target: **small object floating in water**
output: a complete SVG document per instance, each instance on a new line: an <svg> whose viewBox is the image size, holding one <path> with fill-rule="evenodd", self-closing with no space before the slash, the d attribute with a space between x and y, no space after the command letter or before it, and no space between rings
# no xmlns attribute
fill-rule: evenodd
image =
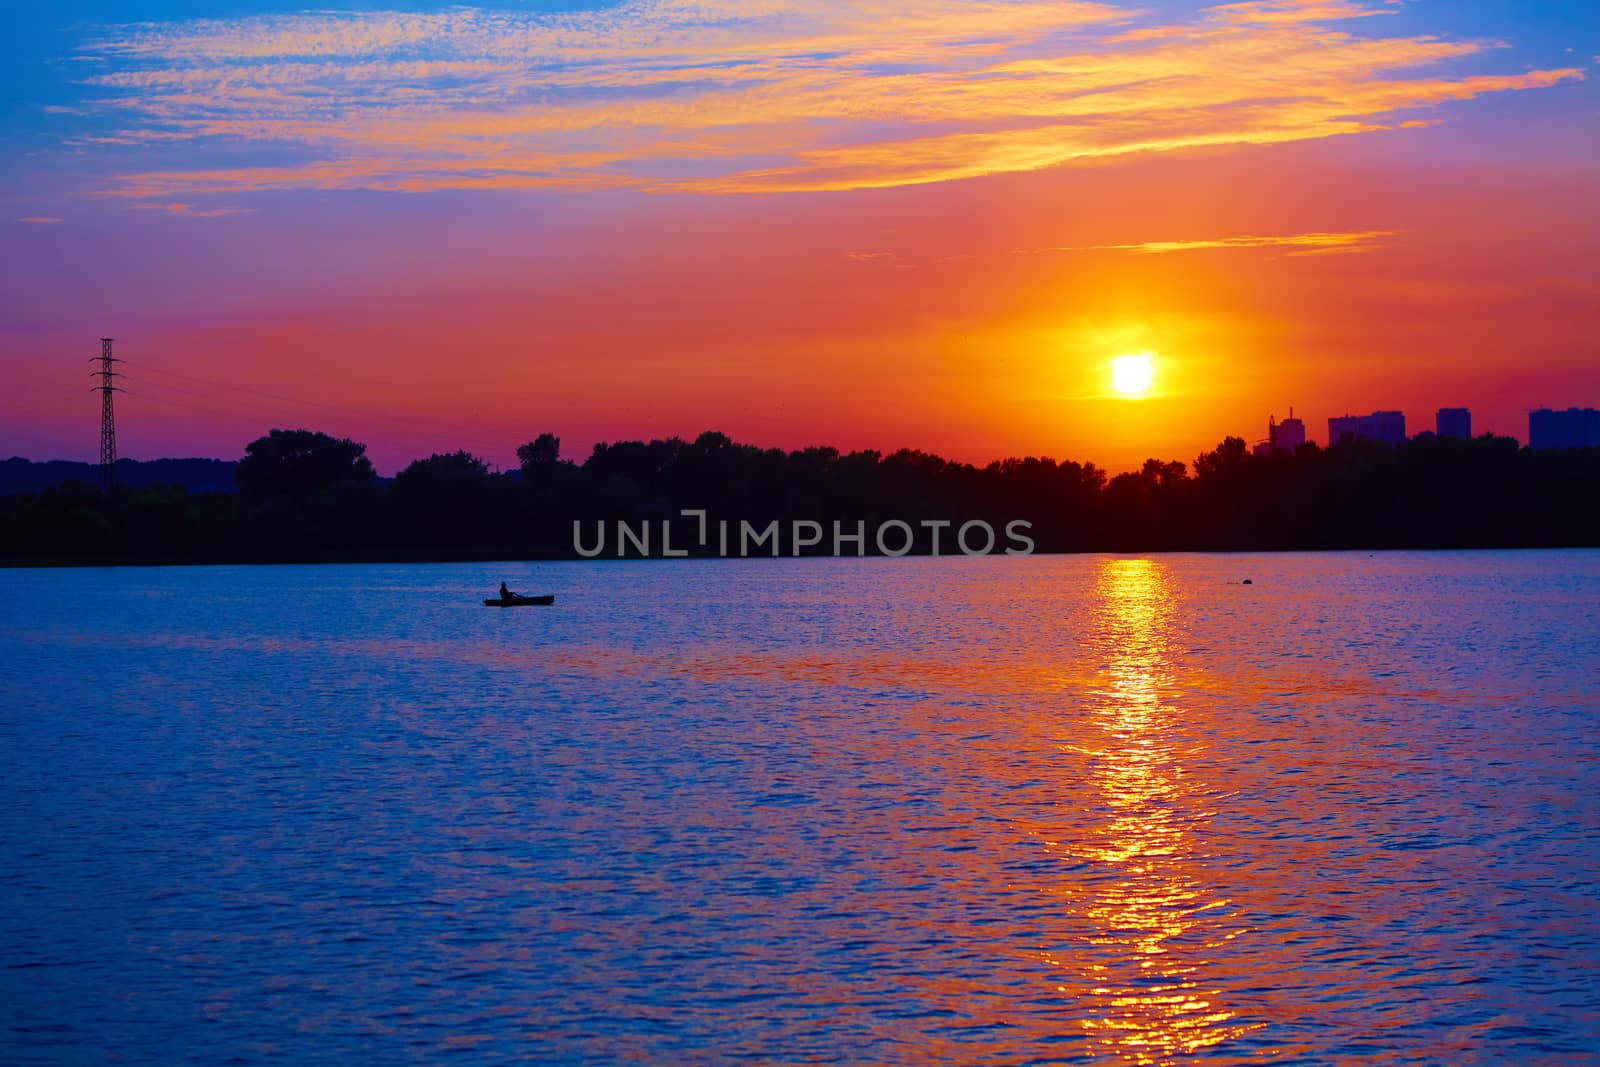
<svg viewBox="0 0 1600 1067"><path fill-rule="evenodd" d="M508 598L483 599L484 606L506 607L519 606L545 606L554 605L555 595L526 596L514 595Z"/></svg>
<svg viewBox="0 0 1600 1067"><path fill-rule="evenodd" d="M1241 584L1245 585L1249 585L1254 584L1252 580L1247 578L1243 580Z"/></svg>

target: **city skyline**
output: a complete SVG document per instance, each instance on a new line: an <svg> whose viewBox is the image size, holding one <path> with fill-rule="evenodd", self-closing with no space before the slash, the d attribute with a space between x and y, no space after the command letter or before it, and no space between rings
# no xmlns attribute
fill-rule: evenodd
<svg viewBox="0 0 1600 1067"><path fill-rule="evenodd" d="M1366 415L1329 416L1327 437L1320 442L1307 431L1305 420L1295 415L1293 404L1283 421L1269 413L1267 436L1255 437L1244 431L1225 435L1244 440L1254 455L1263 456L1278 451L1292 451L1306 443L1325 448L1359 439L1394 444L1425 436L1472 438L1480 436L1507 437L1534 450L1545 448L1600 447L1600 412L1591 407L1533 408L1527 414L1525 435L1474 433L1471 408L1443 407L1436 410L1434 428L1408 432L1404 411L1378 409ZM192 456L139 457L138 463L193 460L235 462L234 455ZM597 448L609 445L616 441L579 442L563 458L579 462ZM1113 475L1123 472L1071 455L1043 452L1036 456L1057 461L1090 463ZM101 435L102 481L105 477L107 447L113 459L120 458L113 438L109 446L104 438L109 423L102 418ZM1013 455L973 459L968 457L943 457L981 467L993 462L1026 457ZM811 441L796 448L751 441L758 447L776 447L783 451L801 451L807 448L833 448L829 442ZM10 457L40 464L55 462L82 463L72 457ZM515 470L518 463L501 464L492 452L476 456L495 469ZM670 434L656 440L674 439L691 442L702 433L720 433L712 429L682 434ZM1146 461L1173 462L1170 457L1146 456ZM101 393L110 382L103 379L93 390ZM102 338L102 361L111 353ZM898 450L891 447L874 450L885 454ZM539 433L559 441L561 434ZM423 457L417 456L398 465L403 466ZM395 474L379 465L380 474ZM103 375L104 364L92 374ZM1175 461L1188 467L1187 458ZM1136 471L1143 462L1127 469ZM276 429L307 429L283 426Z"/></svg>
<svg viewBox="0 0 1600 1067"><path fill-rule="evenodd" d="M1435 413L1435 427L1408 432L1404 410L1378 409L1366 415L1327 416L1327 436L1320 442L1307 430L1305 420L1295 415L1295 405L1290 405L1283 421L1269 413L1267 434L1260 438L1242 430L1224 435L1243 438L1257 456L1277 451L1292 451L1304 442L1327 447L1357 439L1396 444L1421 435L1474 438L1472 409L1463 407L1440 407ZM1492 431L1479 431L1494 436L1508 437L1531 448L1552 447L1582 447L1590 435L1597 438L1588 444L1600 444L1600 435L1594 431L1597 416L1594 408L1572 405L1563 409L1544 405L1528 410L1523 434L1496 434ZM109 413L111 399L103 396L108 386L116 385L113 392L121 396L126 390L116 383L126 380L126 371L107 377L114 338L99 339L99 367L90 373L98 382L90 389L104 398L106 411L101 412L100 461L104 469L108 447L113 461L119 456L114 424ZM189 384L206 386L206 392L187 390L191 397L236 395L250 390L230 389L196 380ZM516 463L501 463L499 453L509 450L515 452L517 445L486 449L480 456L496 468L515 469ZM233 459L233 455L197 456L138 456L141 463L170 459ZM1048 458L1094 463L1113 474L1118 470L1081 457L1047 451L1036 454ZM22 458L39 464L53 461L84 462L76 456L11 456L2 458ZM1131 392L1139 393L1152 386L1148 354L1118 360L1119 364L1136 357L1145 364L1141 387ZM1021 455L978 457L951 456L946 458L980 465ZM611 441L576 442L577 452L569 452L567 458L588 455L591 450ZM834 447L828 442L809 440L798 446L765 444L786 451L811 447ZM668 434L661 437L692 440L708 428L686 433ZM874 449L883 453L910 446L901 445ZM1116 381L1119 367L1112 366L1113 388L1121 388ZM550 432L546 429L529 428L526 435ZM282 424L277 429L304 429L308 427ZM335 416L317 416L324 421L341 421ZM1170 457L1151 456L1144 458L1170 461ZM385 446L380 442L374 450L381 454ZM126 363L118 356L114 361L119 367ZM108 443L106 436L108 426L113 436ZM1136 469L1141 463L1134 463L1128 469Z"/></svg>
<svg viewBox="0 0 1600 1067"><path fill-rule="evenodd" d="M1476 430L1526 439L1528 411L1600 398L1594 329L1600 286L1600 226L1590 206L1600 167L1585 118L1595 111L1598 32L1555 4L1285 3L1131 5L787 3L757 14L735 5L393 5L393 12L315 10L274 0L243 2L208 20L190 0L76 0L26 15L28 31L7 42L0 226L12 254L1 268L0 361L17 385L0 398L0 455L92 459L95 416L85 371L92 337L115 335L128 368L121 450L131 456L230 455L267 425L306 425L370 441L379 467L462 446L509 466L511 441L548 428L572 443L691 434L708 427L780 447L917 448L972 461L1022 454L1068 455L1121 471L1151 456L1188 458L1296 396L1335 412L1469 406ZM1111 388L1112 360L1154 352L1152 386L1136 397Z"/></svg>

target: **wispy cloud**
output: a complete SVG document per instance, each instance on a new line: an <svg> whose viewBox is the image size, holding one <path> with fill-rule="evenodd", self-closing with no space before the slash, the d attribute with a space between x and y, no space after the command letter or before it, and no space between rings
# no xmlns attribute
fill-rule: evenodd
<svg viewBox="0 0 1600 1067"><path fill-rule="evenodd" d="M52 216L24 216L14 220L20 223L45 225L63 223L63 218Z"/></svg>
<svg viewBox="0 0 1600 1067"><path fill-rule="evenodd" d="M1350 0L1252 0L1215 6L1209 9L1214 17L1227 22L1257 24L1294 23L1310 21L1326 21L1396 13L1399 0L1381 0L1387 7L1373 7Z"/></svg>
<svg viewBox="0 0 1600 1067"><path fill-rule="evenodd" d="M1018 249L1018 253L1029 254L1050 252L1123 251L1144 255L1214 250L1277 248L1288 248L1290 256L1341 254L1367 251L1377 246L1385 238L1393 236L1399 231L1377 230L1352 232L1319 232L1289 235L1246 235L1204 239L1154 241L1126 244L1051 247L1036 249Z"/></svg>
<svg viewBox="0 0 1600 1067"><path fill-rule="evenodd" d="M1159 24L1114 3L1043 0L633 0L605 10L540 14L460 8L431 14L327 12L112 26L84 46L96 69L92 107L119 120L100 142L149 146L170 162L119 177L109 193L151 199L268 189L639 188L644 190L754 193L892 186L1032 169L1127 153L1217 145L1267 144L1386 129L1422 121L1414 112L1488 93L1541 87L1583 75L1578 68L1468 77L1426 72L1484 47L1430 36L1357 36L1343 21L1388 12L1390 5L1338 0L1276 0L1210 7L1187 21Z"/></svg>
<svg viewBox="0 0 1600 1067"><path fill-rule="evenodd" d="M140 208L161 211L193 218L212 218L248 212L253 209L234 207L221 207L201 208L188 203L178 202L169 203L143 203L135 205Z"/></svg>

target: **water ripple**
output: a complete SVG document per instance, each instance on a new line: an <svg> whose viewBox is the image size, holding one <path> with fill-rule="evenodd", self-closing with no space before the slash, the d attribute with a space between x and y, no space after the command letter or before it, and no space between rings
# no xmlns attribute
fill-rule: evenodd
<svg viewBox="0 0 1600 1067"><path fill-rule="evenodd" d="M447 1057L617 1063L1511 1063L1591 1061L1600 1042L1600 693L1600 553L1565 552L1042 559L152 569L0 572L0 948L0 1049L8 1063L398 1062ZM552 611L484 612L475 601L502 580L560 595Z"/></svg>

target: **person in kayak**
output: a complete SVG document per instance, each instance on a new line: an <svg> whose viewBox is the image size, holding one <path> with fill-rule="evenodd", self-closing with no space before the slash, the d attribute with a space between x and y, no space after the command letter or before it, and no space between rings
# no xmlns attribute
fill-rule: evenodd
<svg viewBox="0 0 1600 1067"><path fill-rule="evenodd" d="M519 598L520 595L508 589L506 584L503 580L500 585L499 592L500 598L507 601Z"/></svg>

